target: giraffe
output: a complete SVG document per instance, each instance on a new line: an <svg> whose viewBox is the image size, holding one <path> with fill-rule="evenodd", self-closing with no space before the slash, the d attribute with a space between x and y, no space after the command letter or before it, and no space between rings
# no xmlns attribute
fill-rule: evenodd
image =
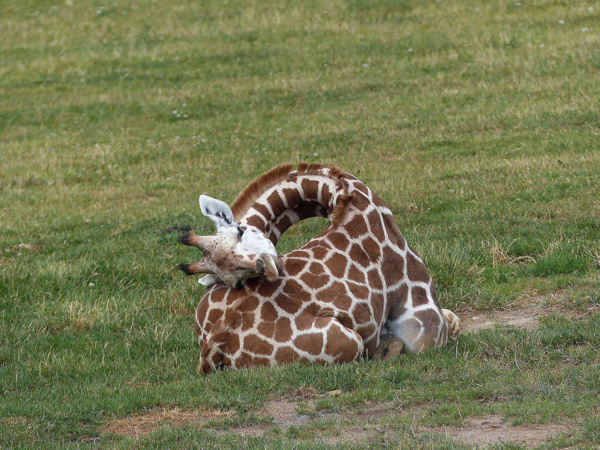
<svg viewBox="0 0 600 450"><path fill-rule="evenodd" d="M395 355L405 347L408 351L419 352L442 346L459 332L459 319L453 312L440 308L430 274L422 260L406 242L396 225L391 211L381 199L355 177L336 168L302 163L294 171L292 165L279 166L260 176L244 189L230 208L223 202L204 196L200 198L201 211L215 223L218 232L213 236L185 235L181 242L203 250L204 258L197 263L178 266L188 275L200 273L207 274L199 281L207 287L195 312L195 326L201 350L199 369L205 373L226 367L270 366L298 361L322 364L350 362L364 356L383 358L388 348L395 347ZM317 216L329 218L330 224L324 231L300 248L279 257L274 249L277 241L290 226L304 219Z"/></svg>

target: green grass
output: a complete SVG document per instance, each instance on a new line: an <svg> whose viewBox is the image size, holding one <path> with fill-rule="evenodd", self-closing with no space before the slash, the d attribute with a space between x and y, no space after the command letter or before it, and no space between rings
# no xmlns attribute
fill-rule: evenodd
<svg viewBox="0 0 600 450"><path fill-rule="evenodd" d="M466 418L499 414L512 424L570 423L573 435L554 437L547 445L593 447L599 442L600 284L600 50L600 3L556 1L283 1L173 2L127 1L57 2L4 0L0 8L0 447L193 447L309 447L327 445L326 436L348 446L452 448L460 445L434 431L442 426L459 426ZM515 303L538 304L550 312L532 332L507 327L465 335L446 349L384 363L363 362L339 367L292 366L200 376L195 370L199 355L191 319L203 288L173 270L177 264L195 259L198 253L179 245L173 227L194 226L197 232L212 233L211 223L201 218L196 197L203 192L230 202L251 179L276 164L303 161L327 163L355 174L386 200L405 236L430 266L442 305L463 314L511 307ZM138 439L105 432L107 422L160 408L233 410L233 418L211 427L170 424ZM285 429L261 415L265 402L309 387L316 392L304 406L315 420ZM400 414L372 419L384 431L353 443L344 441L345 429L361 425L354 412L376 403L395 404L398 410L419 411L416 425L433 433L412 433L412 419ZM317 220L298 225L278 246L282 253L301 245L325 226ZM257 423L269 429L261 436L237 435L237 427ZM326 420L323 413L347 409L346 420Z"/></svg>

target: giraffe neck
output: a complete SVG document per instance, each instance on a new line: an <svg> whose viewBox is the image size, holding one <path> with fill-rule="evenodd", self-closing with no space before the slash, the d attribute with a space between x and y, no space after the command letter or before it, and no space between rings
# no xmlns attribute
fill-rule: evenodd
<svg viewBox="0 0 600 450"><path fill-rule="evenodd" d="M336 214L342 210L348 188L347 180L355 177L336 170L315 165L307 166L301 165L298 170L292 171L290 166L284 166L273 170L266 175L281 169L286 169L274 174L273 180L265 176L261 183L259 178L257 185L248 187L234 203L232 207L236 221L243 227L252 228L262 233L275 244L287 229L294 224L302 220L313 217L326 217L335 224Z"/></svg>

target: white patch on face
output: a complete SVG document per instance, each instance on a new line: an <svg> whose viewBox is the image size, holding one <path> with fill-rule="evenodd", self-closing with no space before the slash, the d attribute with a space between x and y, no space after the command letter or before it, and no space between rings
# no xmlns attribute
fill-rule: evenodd
<svg viewBox="0 0 600 450"><path fill-rule="evenodd" d="M277 253L274 244L261 233L259 231L251 229L247 229L244 233L236 249L239 253L256 254L268 254L277 257Z"/></svg>
<svg viewBox="0 0 600 450"><path fill-rule="evenodd" d="M217 282L221 281L217 276L210 274L208 274L199 279L198 282L202 285L207 287L217 283Z"/></svg>

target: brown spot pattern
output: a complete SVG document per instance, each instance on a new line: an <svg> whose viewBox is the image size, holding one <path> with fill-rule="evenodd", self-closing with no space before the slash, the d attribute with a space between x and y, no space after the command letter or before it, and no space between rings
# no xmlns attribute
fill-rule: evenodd
<svg viewBox="0 0 600 450"><path fill-rule="evenodd" d="M369 257L371 261L378 261L381 256L381 251L379 246L375 240L370 237L364 238L361 244L363 248Z"/></svg>
<svg viewBox="0 0 600 450"><path fill-rule="evenodd" d="M267 220L271 220L274 219L274 218L268 208L264 205L260 203L256 203L253 205L253 209L263 215Z"/></svg>
<svg viewBox="0 0 600 450"><path fill-rule="evenodd" d="M365 210L370 204L369 200L362 195L360 194L355 194L352 196L351 203L352 205L359 210Z"/></svg>
<svg viewBox="0 0 600 450"><path fill-rule="evenodd" d="M321 246L315 247L312 250L312 252L314 257L317 261L321 261L324 260L329 253L328 249L324 248L323 244L319 245Z"/></svg>
<svg viewBox="0 0 600 450"><path fill-rule="evenodd" d="M317 355L321 353L323 346L323 335L319 333L311 333L298 336L294 340L294 344L297 348L306 352L312 355Z"/></svg>
<svg viewBox="0 0 600 450"><path fill-rule="evenodd" d="M226 338L226 351L231 354L234 354L239 350L240 346L240 342L239 338L236 334L230 333L229 332Z"/></svg>
<svg viewBox="0 0 600 450"><path fill-rule="evenodd" d="M346 297L346 290L344 284L336 281L326 288L322 290L316 294L316 299L325 303L334 302L336 298L341 297Z"/></svg>
<svg viewBox="0 0 600 450"><path fill-rule="evenodd" d="M350 308L353 302L352 298L346 295L340 295L336 297L335 297L333 301L333 305L338 309L344 311L348 311Z"/></svg>
<svg viewBox="0 0 600 450"><path fill-rule="evenodd" d="M291 321L287 317L283 317L278 319L275 325L276 329L275 336L275 340L278 342L287 342L291 339L292 335Z"/></svg>
<svg viewBox="0 0 600 450"><path fill-rule="evenodd" d="M246 220L246 223L250 226L254 227L258 229L264 228L266 224L264 220L264 219L257 215L252 216Z"/></svg>
<svg viewBox="0 0 600 450"><path fill-rule="evenodd" d="M282 199L279 193L275 189L267 199L267 203L270 205L272 210L276 217L279 217L286 209Z"/></svg>
<svg viewBox="0 0 600 450"><path fill-rule="evenodd" d="M357 283L363 283L363 285L366 281L365 275L364 271L354 264L352 264L349 270L348 277L351 280Z"/></svg>
<svg viewBox="0 0 600 450"><path fill-rule="evenodd" d="M329 240L333 246L340 250L344 251L348 248L349 242L345 235L341 233L337 232L333 232L328 235L329 239Z"/></svg>
<svg viewBox="0 0 600 450"><path fill-rule="evenodd" d="M275 169L262 176L246 188L234 204L236 222L259 228L276 244L278 232L271 232L275 226L281 234L297 220L292 211L301 219L318 215L329 215L331 226L318 237L282 258L285 274L271 284L260 278L250 279L242 289L236 291L219 284L207 290L196 310L198 336L207 336L201 352L201 367L205 372L224 365L241 367L298 361L324 364L327 360L317 356L323 350L338 362L353 361L363 348L373 351L378 341L379 328L387 320L401 320L407 334L417 336L421 320L426 331L414 347L421 349L435 347L440 320L439 306L435 300L435 293L427 267L409 252L407 256L393 251L394 246L386 245L386 237L403 250L408 248L391 215L374 209L367 215L364 211L373 204L385 208L384 202L353 177L330 167L325 181L321 165L300 165L296 173L291 176L289 166ZM409 289L414 307L432 306L414 313L415 320L405 317ZM391 292L390 286L401 283L405 273L409 281ZM424 282L427 286L412 286L412 282ZM309 332L294 337L294 330ZM306 351L311 357L300 356L299 351ZM362 235L360 243L350 244L349 235L354 243ZM240 330L247 332L240 343ZM332 179L337 191L329 188ZM271 221L267 224L260 215ZM336 204L331 204L335 195ZM285 186L277 187L283 181Z"/></svg>
<svg viewBox="0 0 600 450"><path fill-rule="evenodd" d="M284 196L288 205L288 208L294 208L294 207L302 202L302 198L300 193L297 189L287 188L282 190Z"/></svg>
<svg viewBox="0 0 600 450"><path fill-rule="evenodd" d="M236 360L236 367L241 368L249 367L252 365L253 359L252 355L246 352L242 352L242 353Z"/></svg>
<svg viewBox="0 0 600 450"><path fill-rule="evenodd" d="M304 194L304 198L308 201L313 200L317 200L318 197L319 181L315 180L304 179L301 184Z"/></svg>
<svg viewBox="0 0 600 450"><path fill-rule="evenodd" d="M357 343L349 339L347 335L341 331L341 325L334 324L328 329L327 336L327 343L325 349L325 353L336 356L335 362L349 362L355 359L358 353L358 347Z"/></svg>
<svg viewBox="0 0 600 450"><path fill-rule="evenodd" d="M312 328L314 321L316 317L314 315L303 312L303 313L297 316L295 322L297 331L305 331L311 328Z"/></svg>
<svg viewBox="0 0 600 450"><path fill-rule="evenodd" d="M277 319L278 315L277 311L271 302L266 302L262 305L261 312L261 319L264 321L269 322L273 322Z"/></svg>
<svg viewBox="0 0 600 450"><path fill-rule="evenodd" d="M384 276L388 285L394 285L398 283L403 277L404 273L404 258L389 247L385 247L383 250L383 264L382 264Z"/></svg>
<svg viewBox="0 0 600 450"><path fill-rule="evenodd" d="M275 323L271 322L266 322L262 321L258 326L257 329L260 334L268 338L273 338L275 334Z"/></svg>
<svg viewBox="0 0 600 450"><path fill-rule="evenodd" d="M300 357L296 351L289 347L280 347L275 354L275 359L282 363L291 363L297 361Z"/></svg>
<svg viewBox="0 0 600 450"><path fill-rule="evenodd" d="M378 241L385 241L385 235L380 216L377 211L374 210L369 213L367 217L369 222L371 231L371 235Z"/></svg>
<svg viewBox="0 0 600 450"><path fill-rule="evenodd" d="M323 204L328 208L329 211L331 201L331 197L332 197L330 192L329 187L326 183L322 183L322 188L321 192L322 200Z"/></svg>
<svg viewBox="0 0 600 450"><path fill-rule="evenodd" d="M285 270L289 276L294 277L298 275L306 266L306 261L299 259L291 258L287 258L285 262Z"/></svg>
<svg viewBox="0 0 600 450"><path fill-rule="evenodd" d="M366 286L357 284L351 281L347 281L348 290L353 298L357 300L366 300L369 298L369 294L370 290Z"/></svg>
<svg viewBox="0 0 600 450"><path fill-rule="evenodd" d="M305 283L310 289L316 289L324 285L328 282L330 277L324 272L322 272L319 275L306 272L300 277L301 281Z"/></svg>
<svg viewBox="0 0 600 450"><path fill-rule="evenodd" d="M299 308L301 304L306 302L311 299L311 295L296 281L292 279L288 279L283 289L284 293L288 295L290 299L297 303Z"/></svg>
<svg viewBox="0 0 600 450"><path fill-rule="evenodd" d="M368 284L371 288L372 289L377 290L381 290L383 287L381 276L378 271L379 270L373 269L371 269L368 273Z"/></svg>
<svg viewBox="0 0 600 450"><path fill-rule="evenodd" d="M264 278L260 278L261 282L256 289L256 293L263 298L270 298L275 292L281 284L280 280L273 282L269 282ZM249 280L248 284L249 283L254 280Z"/></svg>
<svg viewBox="0 0 600 450"><path fill-rule="evenodd" d="M411 291L413 308L414 307L422 306L426 304L427 304L429 299L428 298L427 292L423 287L417 286L418 287L413 287Z"/></svg>
<svg viewBox="0 0 600 450"><path fill-rule="evenodd" d="M355 263L359 264L364 267L368 266L370 263L370 258L364 250L359 244L353 244L349 252L350 259Z"/></svg>
<svg viewBox="0 0 600 450"><path fill-rule="evenodd" d="M355 183L353 183L353 187L357 190L361 192L367 196L369 196L369 190L363 183L357 182Z"/></svg>
<svg viewBox="0 0 600 450"><path fill-rule="evenodd" d="M395 321L407 311L405 307L407 299L408 293L408 288L404 283L399 289L395 295L391 297L390 304L391 304L390 309L388 316L389 320Z"/></svg>
<svg viewBox="0 0 600 450"><path fill-rule="evenodd" d="M275 223L275 227L281 236L291 225L292 227L293 223L288 215L284 215L279 218L279 220Z"/></svg>
<svg viewBox="0 0 600 450"><path fill-rule="evenodd" d="M279 294L275 299L275 302L278 307L289 314L296 314L300 309L301 303L288 295Z"/></svg>
<svg viewBox="0 0 600 450"><path fill-rule="evenodd" d="M329 270L333 276L337 278L341 278L345 275L346 267L348 262L348 258L344 255L336 252L327 260L326 264Z"/></svg>
<svg viewBox="0 0 600 450"><path fill-rule="evenodd" d="M255 335L251 334L244 338L244 348L253 353L260 355L271 355L273 352L273 345Z"/></svg>
<svg viewBox="0 0 600 450"><path fill-rule="evenodd" d="M409 252L407 254L407 274L410 280L414 282L420 282L429 283L430 279L429 273L424 264L419 261Z"/></svg>
<svg viewBox="0 0 600 450"><path fill-rule="evenodd" d="M346 228L351 236L356 237L361 236L367 233L367 226L365 221L362 216L357 214L355 217L346 224Z"/></svg>

